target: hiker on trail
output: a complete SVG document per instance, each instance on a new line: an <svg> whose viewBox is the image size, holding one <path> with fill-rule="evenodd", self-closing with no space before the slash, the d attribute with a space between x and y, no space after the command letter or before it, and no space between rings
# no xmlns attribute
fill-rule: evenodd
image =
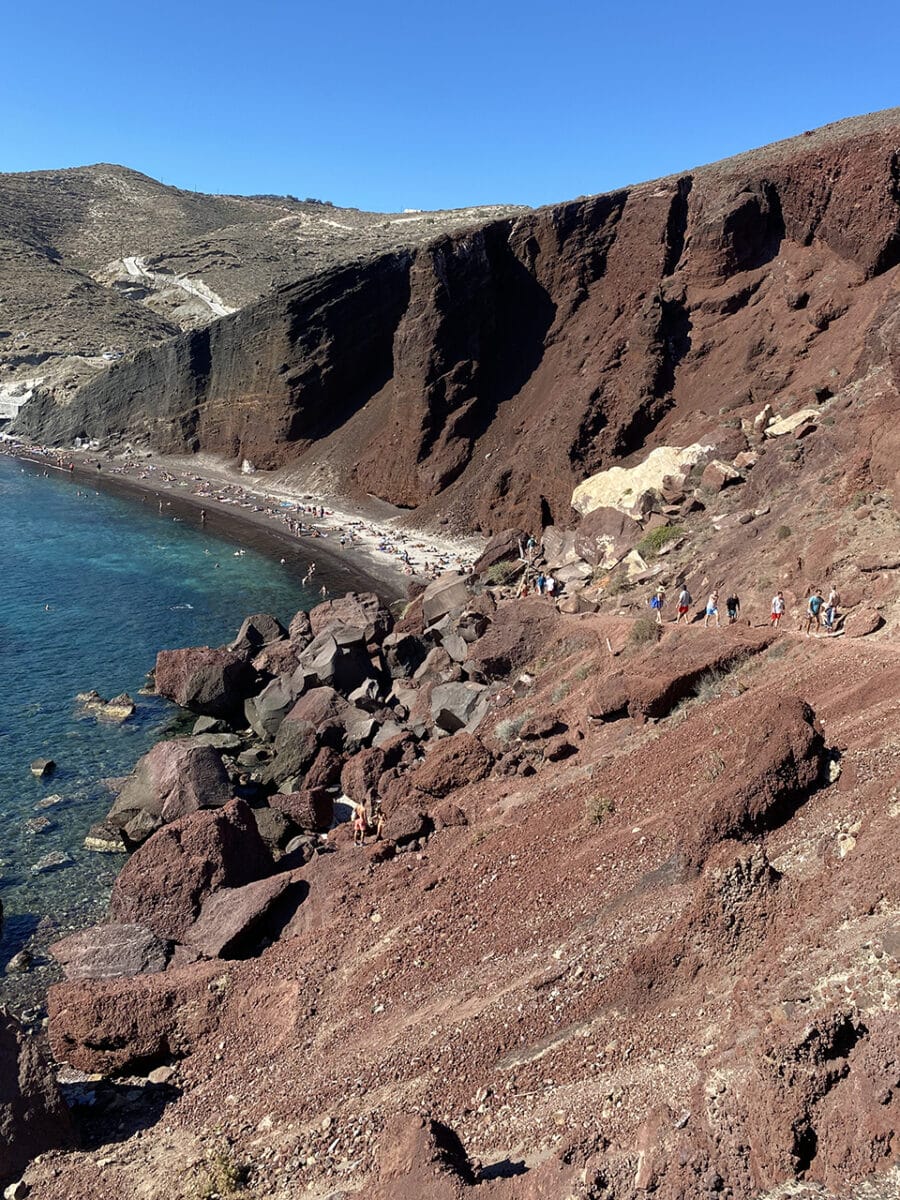
<svg viewBox="0 0 900 1200"><path fill-rule="evenodd" d="M809 636L811 627L814 621L817 630L821 629L821 610L824 603L823 597L819 593L817 589L814 589L808 601L806 627L806 635Z"/></svg>
<svg viewBox="0 0 900 1200"><path fill-rule="evenodd" d="M554 596L556 589L556 581L552 575L545 576L544 589L546 594L552 599Z"/></svg>
<svg viewBox="0 0 900 1200"><path fill-rule="evenodd" d="M704 620L704 627L708 627L710 618L714 616L717 629L720 625L718 606L718 592L715 588L708 598Z"/></svg>
<svg viewBox="0 0 900 1200"><path fill-rule="evenodd" d="M828 598L826 603L825 618L825 627L829 632L833 631L840 601L837 591L832 587L829 592Z"/></svg>
<svg viewBox="0 0 900 1200"><path fill-rule="evenodd" d="M783 592L779 591L772 599L770 622L773 628L777 629L780 625L780 621L785 611L785 602Z"/></svg>
<svg viewBox="0 0 900 1200"><path fill-rule="evenodd" d="M665 599L665 589L661 584L656 590L650 600L650 606L655 614L655 619L657 624L662 624L662 618L661 614Z"/></svg>
<svg viewBox="0 0 900 1200"><path fill-rule="evenodd" d="M543 572L538 574L536 584L538 595L543 595L546 581Z"/></svg>
<svg viewBox="0 0 900 1200"><path fill-rule="evenodd" d="M729 624L735 624L740 610L740 601L738 596L733 592L726 600L726 607Z"/></svg>
<svg viewBox="0 0 900 1200"><path fill-rule="evenodd" d="M675 623L689 623L689 612L693 599L688 589L686 584L682 586L678 598L677 609L678 615Z"/></svg>

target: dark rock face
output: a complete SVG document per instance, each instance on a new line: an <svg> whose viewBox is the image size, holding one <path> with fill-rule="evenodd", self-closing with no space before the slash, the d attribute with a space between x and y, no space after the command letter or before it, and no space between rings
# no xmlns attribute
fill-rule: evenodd
<svg viewBox="0 0 900 1200"><path fill-rule="evenodd" d="M174 739L158 743L138 761L134 771L124 784L107 818L110 824L123 831L130 842L137 844L143 841L161 825L202 808L219 807L227 803L233 793L219 754L211 747L197 744L193 739Z"/></svg>
<svg viewBox="0 0 900 1200"><path fill-rule="evenodd" d="M180 706L202 715L227 718L239 713L243 700L252 694L254 680L244 655L231 650L200 647L160 652L157 657L155 672L156 691Z"/></svg>
<svg viewBox="0 0 900 1200"><path fill-rule="evenodd" d="M196 919L206 896L222 887L239 887L269 873L272 868L272 859L260 836L251 811L242 800L233 800L220 811L194 813L162 828L132 855L116 879L110 902L110 916L116 922L142 924L164 939L179 941Z"/></svg>
<svg viewBox="0 0 900 1200"><path fill-rule="evenodd" d="M51 945L48 952L61 964L66 980L127 976L162 971L170 958L168 943L142 925L110 923L79 931Z"/></svg>
<svg viewBox="0 0 900 1200"><path fill-rule="evenodd" d="M35 1041L24 1033L15 1019L0 1009L0 1187L20 1176L31 1159L52 1149L66 1148L74 1144L74 1135L66 1107L59 1093L54 1074Z"/></svg>
<svg viewBox="0 0 900 1200"><path fill-rule="evenodd" d="M287 638L287 632L278 620L269 614L255 614L245 618L235 640L228 648L245 657L253 655L267 645Z"/></svg>

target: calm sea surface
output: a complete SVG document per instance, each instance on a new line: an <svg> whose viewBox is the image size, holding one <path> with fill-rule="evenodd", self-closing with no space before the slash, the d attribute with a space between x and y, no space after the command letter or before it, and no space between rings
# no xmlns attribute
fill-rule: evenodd
<svg viewBox="0 0 900 1200"><path fill-rule="evenodd" d="M249 548L238 558L237 543L199 529L197 513L159 514L152 496L146 504L106 494L57 474L23 467L16 460L0 456L0 598L0 893L5 915L0 951L0 1000L15 998L26 982L1 973L9 958L36 933L37 949L53 939L54 931L86 923L101 913L122 858L83 850L82 841L90 825L104 815L112 799L100 780L129 773L137 758L170 727L178 711L160 699L137 695L159 649L231 641L245 615L265 610L287 621L295 611L321 599L301 588L292 553L288 566ZM79 715L75 694L93 688L107 698L126 690L139 703L136 717L120 726ZM73 862L46 873L34 874L30 868L51 851L65 852ZM36 757L52 757L58 768L46 781L32 777L29 766ZM39 954L26 991L33 991L49 973ZM42 830L28 823L41 816L50 821ZM56 804L41 806L51 795L61 797Z"/></svg>

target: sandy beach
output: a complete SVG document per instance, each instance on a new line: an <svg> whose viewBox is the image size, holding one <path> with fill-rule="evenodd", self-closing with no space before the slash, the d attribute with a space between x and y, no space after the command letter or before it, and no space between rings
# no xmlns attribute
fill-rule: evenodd
<svg viewBox="0 0 900 1200"><path fill-rule="evenodd" d="M336 582L346 590L374 589L388 599L405 598L409 581L431 579L446 571L469 568L484 546L483 538L451 539L442 534L399 527L400 520L409 516L374 498L370 504L317 496L269 479L264 471L248 475L207 455L194 458L111 456L88 450L61 450L5 440L0 449L39 468L56 470L82 484L86 483L147 503L157 503L161 515L183 520L188 515L202 527L281 559L312 588L320 572L334 593Z"/></svg>

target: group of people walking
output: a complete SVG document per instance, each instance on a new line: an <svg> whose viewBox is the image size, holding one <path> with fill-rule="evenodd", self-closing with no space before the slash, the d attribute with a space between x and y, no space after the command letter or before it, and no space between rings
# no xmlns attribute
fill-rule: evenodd
<svg viewBox="0 0 900 1200"><path fill-rule="evenodd" d="M805 618L805 631L808 637L814 625L817 632L824 628L827 633L835 633L839 612L839 595L833 587L825 600L817 588L813 588L807 602ZM687 586L684 582L680 588L677 600L677 614L673 621L677 624L691 622L691 607L695 603ZM703 627L708 627L713 621L716 627L720 626L720 595L718 587L714 587L707 599L703 614ZM784 594L780 590L771 598L770 623L773 628L779 628L786 609ZM658 624L663 624L663 610L666 600L666 588L660 584L650 598L649 603ZM728 624L734 624L738 619L741 609L741 601L735 590L725 598L725 608Z"/></svg>

